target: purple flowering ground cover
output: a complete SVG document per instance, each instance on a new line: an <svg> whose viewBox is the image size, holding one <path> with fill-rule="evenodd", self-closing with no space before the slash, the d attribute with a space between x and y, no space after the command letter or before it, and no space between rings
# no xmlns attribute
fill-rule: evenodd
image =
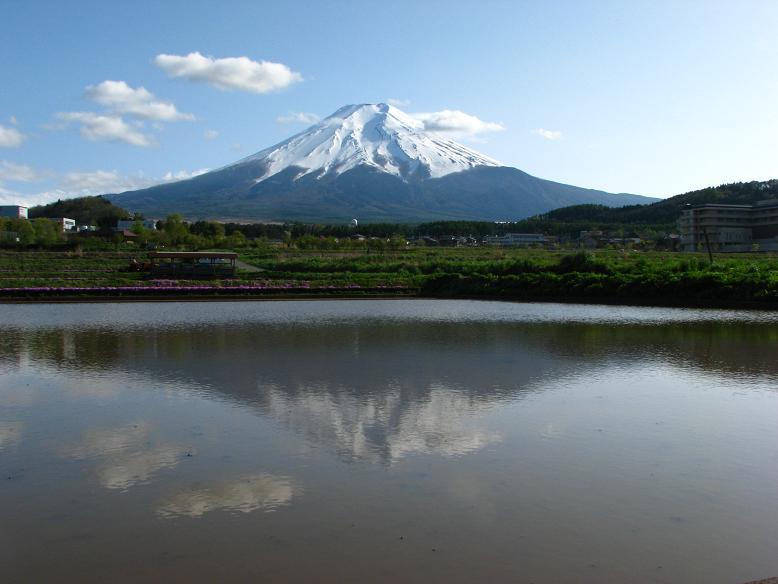
<svg viewBox="0 0 778 584"><path fill-rule="evenodd" d="M145 274L126 270L130 260L139 256L134 253L93 252L80 254L40 251L0 251L0 299L13 300L56 298L101 297L105 298L152 297L227 297L285 295L402 294L412 293L412 288L401 282L374 274L364 278L357 274L306 274L313 277L267 277L257 272L239 272L237 279L195 281L191 280L151 279Z"/></svg>
<svg viewBox="0 0 778 584"><path fill-rule="evenodd" d="M289 283L278 285L262 285L246 284L224 285L150 285L128 286L92 286L88 287L78 286L63 287L45 286L35 286L11 288L0 288L0 297L10 298L80 296L176 296L197 295L230 296L284 294L329 294L354 292L369 293L398 293L411 291L405 286L379 286L364 288L356 284L341 286L326 285L318 286L311 286L307 284Z"/></svg>

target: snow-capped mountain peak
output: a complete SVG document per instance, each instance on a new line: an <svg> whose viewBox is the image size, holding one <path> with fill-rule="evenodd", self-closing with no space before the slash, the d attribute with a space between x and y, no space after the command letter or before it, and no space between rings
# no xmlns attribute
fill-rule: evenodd
<svg viewBox="0 0 778 584"><path fill-rule="evenodd" d="M236 165L263 162L264 173L255 180L260 182L290 167L301 169L296 178L311 174L316 178L332 174L337 175L360 166L372 167L407 180L412 177L421 178L437 178L452 173L471 169L478 166L504 166L499 162L440 135L426 132L423 123L393 106L380 103L343 106L331 115L291 138L239 161Z"/></svg>

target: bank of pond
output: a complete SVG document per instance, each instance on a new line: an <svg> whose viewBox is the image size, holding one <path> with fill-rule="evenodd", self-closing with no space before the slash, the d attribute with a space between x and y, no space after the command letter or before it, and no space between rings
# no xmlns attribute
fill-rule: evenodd
<svg viewBox="0 0 778 584"><path fill-rule="evenodd" d="M557 254L529 250L501 253L477 250L437 250L433 252L372 255L317 254L281 251L270 254L241 254L241 262L247 269L239 269L235 279L189 280L156 279L126 270L129 254L96 254L89 256L75 256L35 254L4 254L0 259L0 300L11 301L102 299L181 299L289 297L371 297L490 298L527 301L549 301L688 306L778 307L778 260L770 256L725 257L711 262L701 255L592 253L588 252Z"/></svg>

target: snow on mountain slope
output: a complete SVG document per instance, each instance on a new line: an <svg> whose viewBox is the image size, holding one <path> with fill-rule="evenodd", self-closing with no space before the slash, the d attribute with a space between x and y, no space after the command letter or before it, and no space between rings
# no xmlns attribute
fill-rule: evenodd
<svg viewBox="0 0 778 584"><path fill-rule="evenodd" d="M532 176L516 168L506 166L438 134L425 131L424 123L387 104L348 105L299 134L237 162L192 178L108 196L120 206L152 216L180 213L189 218L246 219L339 223L355 217L368 222L412 222L442 220L515 220L565 206L580 204L597 204L615 206L649 203L652 199L626 194L614 194L557 183Z"/></svg>
<svg viewBox="0 0 778 584"><path fill-rule="evenodd" d="M298 167L302 169L296 178L312 173L316 179L331 174L337 175L359 166L369 166L402 178L438 178L452 173L471 169L478 166L504 166L497 161L453 141L424 131L424 124L392 106L382 103L344 106L331 115L304 131L276 145L261 151L230 166L237 166L248 163L262 162L266 171L255 179L258 183L290 167Z"/></svg>

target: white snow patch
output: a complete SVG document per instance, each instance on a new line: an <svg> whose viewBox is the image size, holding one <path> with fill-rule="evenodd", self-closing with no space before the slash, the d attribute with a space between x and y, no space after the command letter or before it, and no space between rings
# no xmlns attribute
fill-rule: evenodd
<svg viewBox="0 0 778 584"><path fill-rule="evenodd" d="M298 167L303 169L296 178L313 173L317 179L330 174L341 174L361 165L370 166L404 179L418 172L433 179L479 166L504 166L499 162L453 141L424 131L424 124L393 106L385 104L364 104L346 106L302 132L280 143L241 160L232 166L259 161L265 163L266 171L255 182L260 182L290 167Z"/></svg>

